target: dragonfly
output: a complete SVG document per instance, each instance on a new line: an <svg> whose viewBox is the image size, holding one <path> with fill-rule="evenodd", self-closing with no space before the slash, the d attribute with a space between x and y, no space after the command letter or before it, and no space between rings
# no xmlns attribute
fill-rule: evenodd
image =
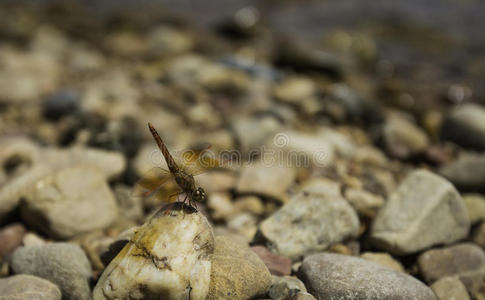
<svg viewBox="0 0 485 300"><path fill-rule="evenodd" d="M168 170L160 167L154 167L145 174L142 177L134 187L134 196L144 198L154 196L158 201L169 203L181 202L188 205L192 209L197 209L197 203L202 203L206 201L207 196L203 188L196 185L194 177L212 168L216 168L221 166L220 161L215 158L208 155L203 155L210 146L204 148L179 152L172 156L162 139L151 123L148 123L148 127L166 162ZM180 197L180 195L184 195L183 201L177 201ZM171 188L162 188L167 186ZM170 194L167 190L171 190Z"/></svg>

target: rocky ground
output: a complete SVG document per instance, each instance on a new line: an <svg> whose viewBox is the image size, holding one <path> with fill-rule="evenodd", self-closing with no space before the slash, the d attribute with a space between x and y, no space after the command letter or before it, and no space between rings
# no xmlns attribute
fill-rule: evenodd
<svg viewBox="0 0 485 300"><path fill-rule="evenodd" d="M74 5L51 5L40 8L3 5L0 14L0 291L1 299L265 299L485 299L485 111L481 91L461 82L427 81L401 73L391 61L380 58L379 41L369 32L337 30L317 48L271 31L257 10L248 6L209 31L170 14L155 17L117 11L101 18L87 14ZM157 199L132 197L133 186L150 168L164 162L145 124L152 122L171 150L189 149L210 143L215 156L228 151L238 154L221 167L195 177L208 195L208 202L198 204L198 212L180 206L166 215ZM420 70L436 70L423 63ZM477 62L473 70L484 68Z"/></svg>

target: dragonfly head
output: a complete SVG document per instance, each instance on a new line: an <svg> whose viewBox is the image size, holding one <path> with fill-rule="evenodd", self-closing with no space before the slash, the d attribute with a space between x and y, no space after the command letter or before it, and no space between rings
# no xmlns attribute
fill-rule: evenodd
<svg viewBox="0 0 485 300"><path fill-rule="evenodd" d="M191 196L192 200L199 202L205 202L206 200L206 194L203 188L199 187L198 187L193 191Z"/></svg>

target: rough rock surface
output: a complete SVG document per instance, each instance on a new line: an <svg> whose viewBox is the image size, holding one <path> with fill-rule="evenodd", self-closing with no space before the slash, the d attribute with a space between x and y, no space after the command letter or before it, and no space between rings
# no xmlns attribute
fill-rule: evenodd
<svg viewBox="0 0 485 300"><path fill-rule="evenodd" d="M61 300L61 292L57 286L49 281L32 275L16 275L6 278L0 279L0 299L5 300Z"/></svg>
<svg viewBox="0 0 485 300"><path fill-rule="evenodd" d="M359 221L357 215L353 209L341 195L337 184L329 181L318 181L306 187L281 208L260 224L261 232L270 244L270 249L277 253L295 259L309 253L314 253L322 250L349 237L357 235L359 227Z"/></svg>
<svg viewBox="0 0 485 300"><path fill-rule="evenodd" d="M214 239L212 229L207 220L202 214L187 206L178 203L172 207L168 206L157 211L145 224L138 228L131 239L105 269L96 286L93 293L94 300L109 299L125 299L129 298L142 299L205 299L209 290L211 271L211 255L214 249Z"/></svg>
<svg viewBox="0 0 485 300"><path fill-rule="evenodd" d="M299 276L305 284L309 292L318 299L393 299L398 300L413 299L434 300L436 297L431 289L416 279L404 273L394 271L374 263L355 257L337 254L323 253L319 253L305 258L299 272Z"/></svg>
<svg viewBox="0 0 485 300"><path fill-rule="evenodd" d="M271 284L271 276L267 268L257 255L244 243L232 238L224 235L215 237L215 250L212 259L211 282L207 300L230 299L242 300L265 294L268 290Z"/></svg>
<svg viewBox="0 0 485 300"><path fill-rule="evenodd" d="M51 243L47 245L23 247L19 248L12 254L11 265L12 269L15 274L28 274L37 276L46 279L55 284L59 287L64 298L69 299L73 299L86 300L90 298L89 278L91 277L91 267L88 259L82 249L77 245L66 243Z"/></svg>
<svg viewBox="0 0 485 300"><path fill-rule="evenodd" d="M386 204L379 212L374 221L371 231L371 239L375 245L396 255L402 255L411 254L438 244L448 244L465 237L468 233L470 225L467 212L462 198L453 186L445 179L426 170L417 170L408 175L393 194L389 198Z"/></svg>

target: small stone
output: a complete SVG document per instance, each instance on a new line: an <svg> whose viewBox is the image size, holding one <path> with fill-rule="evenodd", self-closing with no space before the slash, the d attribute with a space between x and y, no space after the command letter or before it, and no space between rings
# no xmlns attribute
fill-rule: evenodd
<svg viewBox="0 0 485 300"><path fill-rule="evenodd" d="M237 192L243 194L255 194L276 199L283 202L287 199L287 189L293 184L296 177L296 172L293 168L289 168L278 164L274 164L270 165L266 164L262 161L244 167L236 186Z"/></svg>
<svg viewBox="0 0 485 300"><path fill-rule="evenodd" d="M1 279L0 280L0 294L1 299L10 300L29 300L33 299L40 300L61 300L61 292L57 286L49 281L35 276L27 275L16 275Z"/></svg>
<svg viewBox="0 0 485 300"><path fill-rule="evenodd" d="M467 210L471 224L473 225L485 220L485 197L479 194L464 194L463 197Z"/></svg>
<svg viewBox="0 0 485 300"><path fill-rule="evenodd" d="M193 41L191 37L187 34L174 28L169 27L165 26L161 26L156 28L149 33L147 40L148 46L148 50L151 55L155 57L171 55L179 54L189 50L193 47Z"/></svg>
<svg viewBox="0 0 485 300"><path fill-rule="evenodd" d="M25 202L21 209L21 214L24 221L53 237L60 238L69 238L82 233L105 228L113 222L117 216L117 207L116 202L103 174L95 168L87 166L79 166L62 170L39 181L25 196Z"/></svg>
<svg viewBox="0 0 485 300"><path fill-rule="evenodd" d="M126 217L131 220L136 221L142 220L143 216L143 207L142 203L139 198L132 196L132 187L127 186L123 185L117 185L114 189L114 194L121 214L122 214Z"/></svg>
<svg viewBox="0 0 485 300"><path fill-rule="evenodd" d="M298 278L291 276L285 276L281 277L277 276L272 276L272 284L269 291L269 295L272 300L283 300L290 299L297 294L301 292L306 292L305 285Z"/></svg>
<svg viewBox="0 0 485 300"><path fill-rule="evenodd" d="M482 249L485 249L485 222L483 222L475 229L473 234L472 237L473 242L478 245L482 247Z"/></svg>
<svg viewBox="0 0 485 300"><path fill-rule="evenodd" d="M138 228L128 244L118 254L104 271L95 288L93 294L94 300L107 299L124 299L132 297L140 299L150 298L163 299L205 299L209 289L211 264L210 257L214 248L214 241L213 232L206 218L199 212L183 204L179 203L172 207L164 207L152 216L145 224Z"/></svg>
<svg viewBox="0 0 485 300"><path fill-rule="evenodd" d="M36 234L32 232L27 232L24 236L22 241L22 245L25 246L37 246L46 244L46 241L42 238Z"/></svg>
<svg viewBox="0 0 485 300"><path fill-rule="evenodd" d="M65 90L60 90L46 98L43 104L43 111L44 115L47 119L54 120L58 120L63 116L76 113L79 107L80 95L76 91L67 89Z"/></svg>
<svg viewBox="0 0 485 300"><path fill-rule="evenodd" d="M393 258L392 257L392 256L387 253L378 253L366 252L362 254L361 253L360 257L366 260L374 262L386 267L395 271L404 272L405 272L405 270L401 263Z"/></svg>
<svg viewBox="0 0 485 300"><path fill-rule="evenodd" d="M425 132L403 117L393 116L388 118L383 128L383 138L386 149L393 156L400 158L407 158L413 155L421 153L425 151L429 145L429 140Z"/></svg>
<svg viewBox="0 0 485 300"><path fill-rule="evenodd" d="M298 293L294 295L291 299L292 300L316 300L316 298L309 293L305 292L298 292Z"/></svg>
<svg viewBox="0 0 485 300"><path fill-rule="evenodd" d="M40 246L31 246L18 248L12 255L11 264L12 269L15 274L28 274L37 276L45 279L57 285L60 289L64 298L69 299L89 300L90 296L89 278L91 277L91 267L88 259L80 247L76 245L67 243L51 243Z"/></svg>
<svg viewBox="0 0 485 300"><path fill-rule="evenodd" d="M462 146L479 150L485 150L485 108L481 105L470 103L457 106L451 110L445 118L441 130L441 135L443 139L450 140Z"/></svg>
<svg viewBox="0 0 485 300"><path fill-rule="evenodd" d="M256 253L265 264L270 272L274 275L280 276L289 275L291 274L291 260L287 257L274 254L265 247L261 246L255 246L250 249Z"/></svg>
<svg viewBox="0 0 485 300"><path fill-rule="evenodd" d="M435 293L438 299L439 300L458 300L456 299L465 300L469 300L470 298L467 291L465 287L461 281L455 277L444 277L431 285L431 288Z"/></svg>
<svg viewBox="0 0 485 300"><path fill-rule="evenodd" d="M457 159L446 164L439 170L440 174L441 174L448 179L458 188L462 190L478 190L482 189L485 182L485 154L466 153L461 155Z"/></svg>
<svg viewBox="0 0 485 300"><path fill-rule="evenodd" d="M350 248L345 245L341 243L339 243L332 245L328 250L328 252L340 254L349 255L353 255L352 251Z"/></svg>
<svg viewBox="0 0 485 300"><path fill-rule="evenodd" d="M338 184L327 181L317 181L308 185L300 192L291 198L289 202L260 224L261 233L269 241L270 249L276 253L289 257L294 260L304 255L324 250L336 243L357 235L359 228L359 221L356 213L341 195Z"/></svg>
<svg viewBox="0 0 485 300"><path fill-rule="evenodd" d="M222 220L220 219L226 220L230 219L235 213L234 206L228 193L213 193L209 195L207 204L208 208L212 211L211 216L216 220Z"/></svg>
<svg viewBox="0 0 485 300"><path fill-rule="evenodd" d="M238 198L237 198L235 202L234 203L234 209L239 212L248 213L256 215L262 215L264 212L264 205L259 197L255 196L243 196Z"/></svg>
<svg viewBox="0 0 485 300"><path fill-rule="evenodd" d="M264 264L256 254L245 244L225 236L216 236L215 241L215 249L212 258L211 280L209 292L207 298L208 300L225 299L230 299L243 300L252 298L259 295L263 295L269 290L271 283L271 277L270 273Z"/></svg>
<svg viewBox="0 0 485 300"><path fill-rule="evenodd" d="M384 167L388 165L389 161L385 155L378 149L374 147L368 146L364 146L356 149L353 155L353 160L360 164L364 164L376 166L380 167Z"/></svg>
<svg viewBox="0 0 485 300"><path fill-rule="evenodd" d="M396 255L412 254L438 244L449 244L465 237L468 233L470 224L464 203L461 197L454 187L445 179L426 170L417 170L408 175L396 190L389 198L385 205L379 212L373 223L370 237L376 246Z"/></svg>
<svg viewBox="0 0 485 300"><path fill-rule="evenodd" d="M436 298L431 289L413 277L402 272L397 272L378 264L361 259L356 257L336 254L324 253L320 253L309 256L305 258L299 272L299 277L304 283L310 293L314 295L318 299L393 299L397 300L412 299L434 300Z"/></svg>
<svg viewBox="0 0 485 300"><path fill-rule="evenodd" d="M312 97L317 91L315 83L311 80L307 78L301 77L295 77L293 78L289 78L285 80L275 87L274 91L274 95L278 100L289 103L297 104L303 100L307 98Z"/></svg>
<svg viewBox="0 0 485 300"><path fill-rule="evenodd" d="M384 204L384 200L381 196L368 192L364 190L353 188L349 188L345 190L344 195L347 200L357 212L361 216L369 218L374 218L379 210Z"/></svg>
<svg viewBox="0 0 485 300"><path fill-rule="evenodd" d="M266 117L262 118L254 119L242 118L234 119L232 122L232 128L234 132L236 140L238 141L239 146L243 153L248 153L254 151L258 152L265 143L269 137L270 137L277 131L280 126L279 122L275 118L271 117Z"/></svg>
<svg viewBox="0 0 485 300"><path fill-rule="evenodd" d="M230 219L227 223L227 228L241 235L246 237L247 241L252 241L257 231L257 221L256 217L248 213L241 213L236 215Z"/></svg>
<svg viewBox="0 0 485 300"><path fill-rule="evenodd" d="M418 264L421 275L427 283L432 283L442 278L450 276L458 277L462 282L470 293L473 294L479 289L481 284L485 278L485 252L479 247L470 243L464 243L448 247L429 250L421 254L418 258Z"/></svg>
<svg viewBox="0 0 485 300"><path fill-rule="evenodd" d="M6 256L14 251L17 247L21 245L23 239L26 232L25 228L22 224L18 223L14 223L4 227L0 229L0 257Z"/></svg>

